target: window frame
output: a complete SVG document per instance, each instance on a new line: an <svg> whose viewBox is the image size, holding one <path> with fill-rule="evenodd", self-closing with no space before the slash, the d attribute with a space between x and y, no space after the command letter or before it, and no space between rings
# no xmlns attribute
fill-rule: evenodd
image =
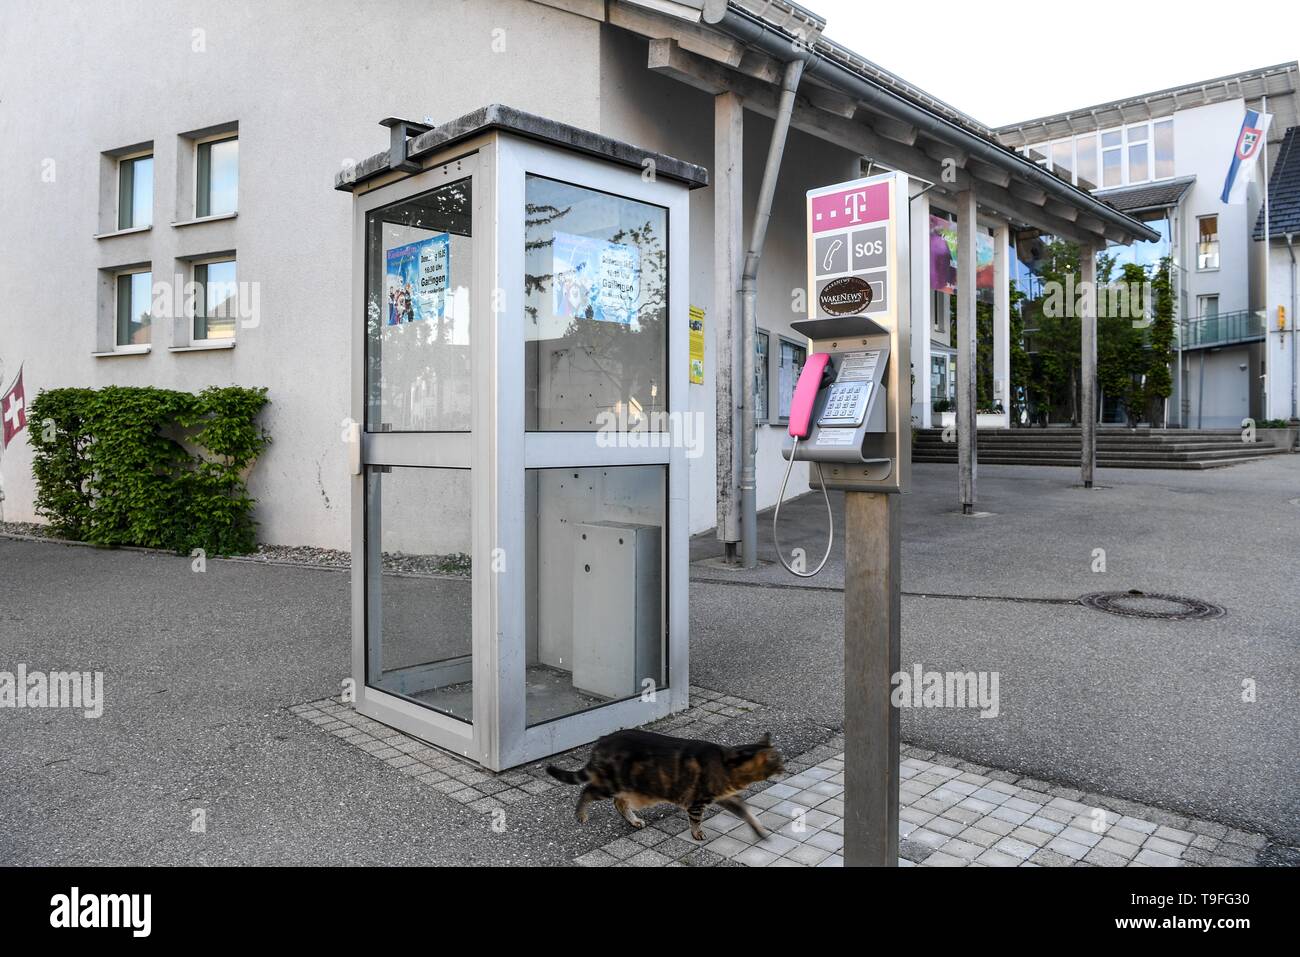
<svg viewBox="0 0 1300 957"><path fill-rule="evenodd" d="M190 346L200 346L233 344L237 340L238 316L231 316L234 326L231 336L212 338L207 335L207 320L213 317L206 316L207 302L207 269L210 265L228 263L234 264L236 276L235 282L238 288L238 257L236 253L231 252L210 255L195 259L190 264L190 279L199 289L199 293L195 296L189 322ZM198 333L200 319L204 324L204 336L200 337ZM204 278L200 282L199 269L204 269ZM204 314L200 316L200 309Z"/></svg>
<svg viewBox="0 0 1300 957"><path fill-rule="evenodd" d="M1221 242L1218 224L1218 213L1198 215L1196 219L1196 272L1217 272L1221 266ZM1213 233L1214 255L1214 266L1202 266L1202 253L1201 249L1203 244L1202 236L1205 235L1201 227L1202 222L1212 218L1215 222L1215 229Z"/></svg>
<svg viewBox="0 0 1300 957"><path fill-rule="evenodd" d="M240 169L239 157L236 158L235 205L234 209L219 213L211 213L211 200L210 153L211 147L215 144L232 140L237 141L241 138L237 129L198 138L193 141L194 156L193 185L194 208L193 213L196 220L237 215L239 210L239 191ZM207 190L203 189L204 158L205 150L209 158L207 162ZM201 205L201 201L206 207L206 212Z"/></svg>
<svg viewBox="0 0 1300 957"><path fill-rule="evenodd" d="M149 148L116 157L116 231L152 229L154 210L156 203L155 187L156 183L156 158L154 150L151 145ZM134 222L134 192L135 173L132 165L132 186L131 203L124 209L131 214L131 222L124 224L123 219L124 206L123 201L123 180L124 164L134 164L143 159L155 160L151 173L150 184L149 222L143 224Z"/></svg>
<svg viewBox="0 0 1300 957"><path fill-rule="evenodd" d="M780 398L779 377L781 365L781 347L787 344L796 349L803 350L803 361L799 366L799 374L807 363L809 354L807 344L802 343L791 337L778 332L777 339L777 349L775 353L778 374L777 405L774 416L768 420L783 425L789 423L789 408L783 414L780 406ZM793 376L796 386L798 379L798 372ZM791 400L793 400L794 387L791 389ZM769 413L771 416L771 410L769 406Z"/></svg>
<svg viewBox="0 0 1300 957"><path fill-rule="evenodd" d="M144 266L127 267L113 272L113 351L130 353L149 350L153 345L152 282L152 263ZM123 331L122 300L122 281L131 277L146 274L150 276L149 304L150 303L149 341L144 343L135 343L128 341L121 341ZM128 310L126 328L129 332L130 314Z"/></svg>

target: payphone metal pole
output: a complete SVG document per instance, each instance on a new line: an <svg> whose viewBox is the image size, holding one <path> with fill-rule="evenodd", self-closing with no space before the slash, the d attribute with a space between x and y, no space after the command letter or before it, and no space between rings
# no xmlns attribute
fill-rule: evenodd
<svg viewBox="0 0 1300 957"><path fill-rule="evenodd" d="M809 338L810 350L791 404L787 455L816 463L820 486L845 491L844 549L844 862L846 866L897 866L899 838L900 718L893 701L894 677L900 672L901 494L909 490L911 469L910 180L905 173L891 172L809 191L807 236L810 318L792 323L793 329ZM813 360L825 352L824 364Z"/></svg>
<svg viewBox="0 0 1300 957"><path fill-rule="evenodd" d="M844 858L846 866L897 866L899 838L900 734L899 711L891 702L892 676L900 670L900 518L899 495L879 492L845 491L845 525L844 672L846 709L845 718L845 806Z"/></svg>

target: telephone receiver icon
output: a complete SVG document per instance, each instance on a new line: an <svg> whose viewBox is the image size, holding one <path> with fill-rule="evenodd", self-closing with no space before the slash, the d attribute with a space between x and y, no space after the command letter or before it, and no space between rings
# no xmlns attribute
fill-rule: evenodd
<svg viewBox="0 0 1300 957"><path fill-rule="evenodd" d="M823 271L829 271L832 267L832 262L834 254L844 245L842 239L835 239L829 246L824 257L822 265Z"/></svg>

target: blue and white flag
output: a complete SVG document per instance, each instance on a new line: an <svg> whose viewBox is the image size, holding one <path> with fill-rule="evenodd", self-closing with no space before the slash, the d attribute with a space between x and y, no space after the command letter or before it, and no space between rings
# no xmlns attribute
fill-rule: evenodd
<svg viewBox="0 0 1300 957"><path fill-rule="evenodd" d="M1245 201L1246 188L1255 178L1256 159L1266 143L1268 127L1272 116L1248 109L1239 132L1221 195L1221 201L1226 204L1239 204Z"/></svg>

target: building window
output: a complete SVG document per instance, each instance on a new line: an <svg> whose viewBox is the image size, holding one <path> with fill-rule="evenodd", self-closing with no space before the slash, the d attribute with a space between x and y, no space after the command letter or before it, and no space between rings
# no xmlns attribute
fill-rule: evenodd
<svg viewBox="0 0 1300 957"><path fill-rule="evenodd" d="M1110 188L1173 177L1173 119L1134 124L1100 133L1087 133L1068 139L1022 148L1022 154L1084 189Z"/></svg>
<svg viewBox="0 0 1300 957"><path fill-rule="evenodd" d="M755 343L755 418L757 422L766 422L769 418L769 333L757 329Z"/></svg>
<svg viewBox="0 0 1300 957"><path fill-rule="evenodd" d="M116 343L118 347L148 345L150 341L151 322L152 278L151 271L118 274L116 281L117 317L116 328Z"/></svg>
<svg viewBox="0 0 1300 957"><path fill-rule="evenodd" d="M1217 319L1219 312L1219 295L1205 295L1203 296L1198 296L1198 319Z"/></svg>
<svg viewBox="0 0 1300 957"><path fill-rule="evenodd" d="M1076 163L1077 185L1085 189L1094 189L1098 187L1097 166L1097 138L1095 134L1078 137L1076 141L1077 162Z"/></svg>
<svg viewBox="0 0 1300 957"><path fill-rule="evenodd" d="M1150 133L1148 125L1144 123L1128 127L1127 131L1128 149L1128 173L1127 182L1132 183L1144 182L1150 180L1149 145L1149 137Z"/></svg>
<svg viewBox="0 0 1300 957"><path fill-rule="evenodd" d="M1074 167L1073 142L1068 139L1054 143L1051 152L1052 171L1068 181L1072 181Z"/></svg>
<svg viewBox="0 0 1300 957"><path fill-rule="evenodd" d="M1103 133L1101 137L1102 153L1102 188L1109 188L1123 185L1123 159L1122 132L1117 130Z"/></svg>
<svg viewBox="0 0 1300 957"><path fill-rule="evenodd" d="M1155 166L1153 178L1158 179L1172 178L1175 174L1174 169L1174 150L1173 119L1154 122L1154 148Z"/></svg>
<svg viewBox="0 0 1300 957"><path fill-rule="evenodd" d="M779 394L778 401L778 417L782 420L788 419L793 397L794 389L806 360L807 352L804 346L782 339L780 343L778 381Z"/></svg>
<svg viewBox="0 0 1300 957"><path fill-rule="evenodd" d="M153 207L153 154L145 154L120 159L118 165L118 229L127 229L151 226Z"/></svg>
<svg viewBox="0 0 1300 957"><path fill-rule="evenodd" d="M198 218L234 213L237 209L238 164L238 137L229 137L198 143L197 151L196 207L195 214Z"/></svg>
<svg viewBox="0 0 1300 957"><path fill-rule="evenodd" d="M931 359L931 398L932 404L949 401L948 361L946 355L933 355Z"/></svg>
<svg viewBox="0 0 1300 957"><path fill-rule="evenodd" d="M194 279L196 290L193 339L197 342L234 339L235 335L237 308L238 304L235 259L199 263L194 266Z"/></svg>
<svg viewBox="0 0 1300 957"><path fill-rule="evenodd" d="M1219 241L1217 225L1217 215L1198 217L1197 269L1202 270L1214 270L1219 268Z"/></svg>

